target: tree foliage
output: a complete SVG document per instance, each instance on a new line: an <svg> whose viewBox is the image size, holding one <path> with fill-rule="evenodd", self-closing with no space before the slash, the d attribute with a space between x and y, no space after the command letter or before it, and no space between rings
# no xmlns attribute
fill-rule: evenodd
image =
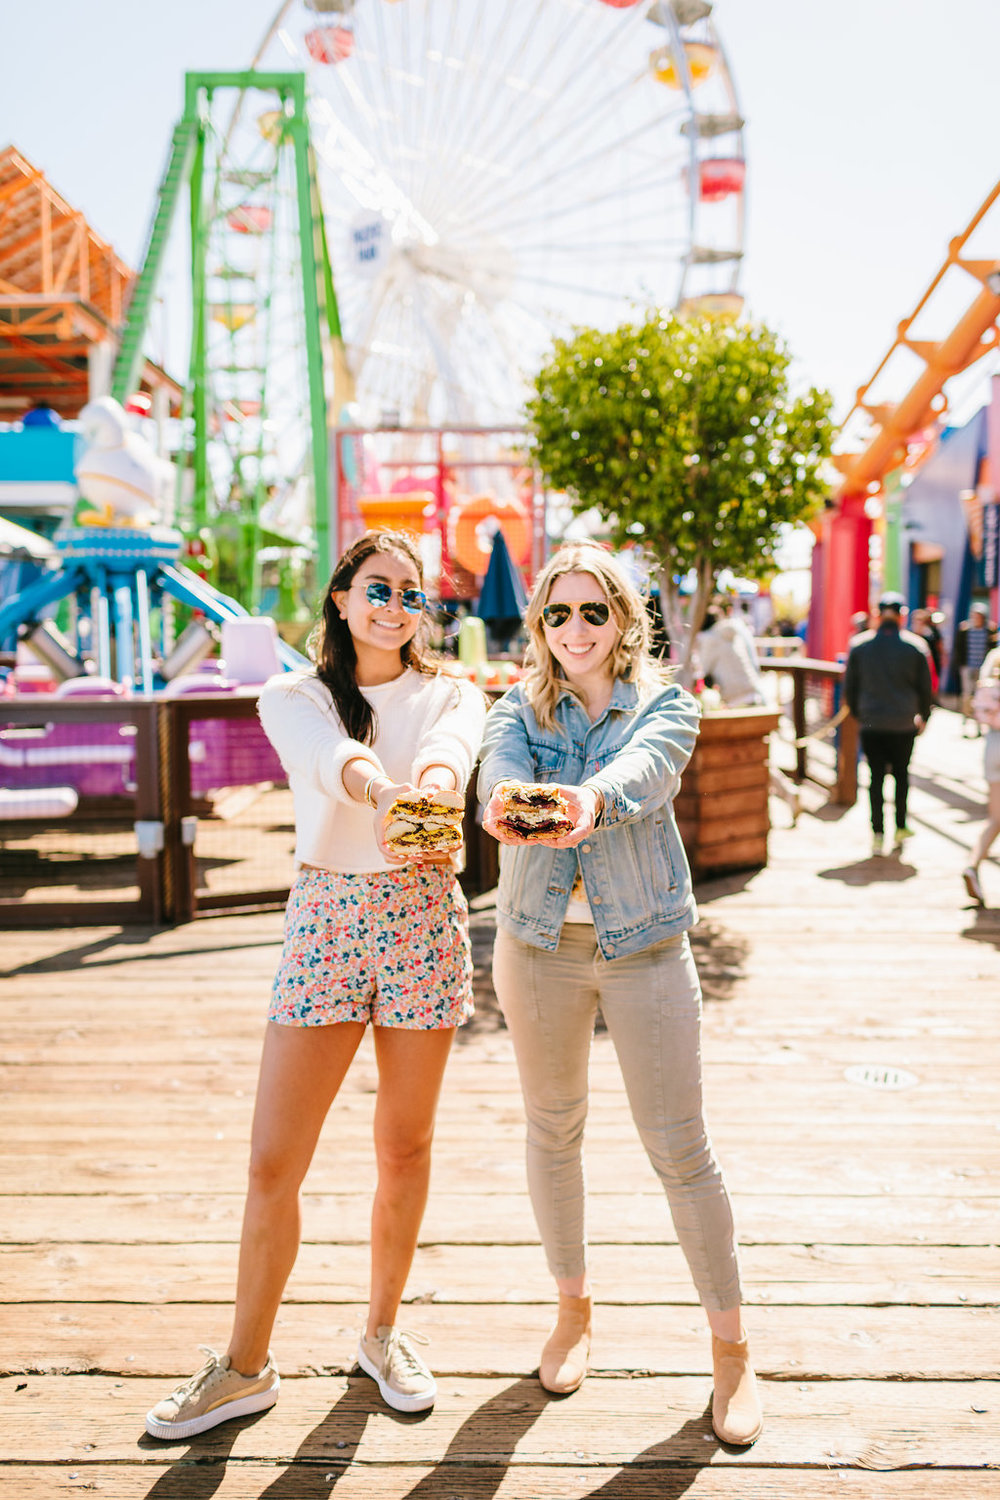
<svg viewBox="0 0 1000 1500"><path fill-rule="evenodd" d="M584 327L557 343L550 359L538 373L527 407L537 462L548 483L568 494L578 512L597 508L617 544L640 539L659 564L663 595L672 597L674 580L694 569L698 580L693 612L696 621L719 573L726 568L741 576L758 577L769 570L785 524L807 519L819 508L826 490L819 471L831 445L830 395L815 389L793 399L788 390L789 352L766 325L717 320L683 321L672 315L649 314L644 321L606 331Z"/></svg>

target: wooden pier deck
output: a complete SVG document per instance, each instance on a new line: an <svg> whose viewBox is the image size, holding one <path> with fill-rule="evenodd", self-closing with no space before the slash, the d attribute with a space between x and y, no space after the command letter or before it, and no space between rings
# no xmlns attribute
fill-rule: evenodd
<svg viewBox="0 0 1000 1500"><path fill-rule="evenodd" d="M778 803L767 870L702 885L697 949L706 989L705 1066L712 1135L727 1172L741 1230L750 1332L766 1403L766 1432L749 1452L726 1450L711 1435L709 1340L659 1192L632 1128L607 1036L595 1037L588 1163L597 1312L593 1377L570 1399L548 1399L532 1376L551 1314L551 1294L524 1187L521 1112L512 1053L482 974L480 1015L455 1048L441 1109L431 1199L402 1322L429 1335L441 1399L423 1418L392 1414L353 1363L365 1295L374 1066L364 1052L332 1113L306 1189L305 1241L273 1341L284 1389L274 1411L171 1446L144 1437L143 1415L154 1399L198 1364L197 1344L226 1345L260 1026L280 937L280 915L228 916L156 933L104 929L2 934L0 1096L0 1495L35 1500L84 1492L114 1500L404 1500L807 1500L830 1495L872 1500L982 1500L1000 1495L1000 1262L1000 910L972 910L958 879L982 809L981 745L962 740L955 716L940 712L917 749L911 811L916 834L903 859L871 860L865 803L843 813L806 790L807 811L793 830ZM488 897L476 914L477 955L485 965L493 930ZM1000 865L983 872L1000 909Z"/></svg>

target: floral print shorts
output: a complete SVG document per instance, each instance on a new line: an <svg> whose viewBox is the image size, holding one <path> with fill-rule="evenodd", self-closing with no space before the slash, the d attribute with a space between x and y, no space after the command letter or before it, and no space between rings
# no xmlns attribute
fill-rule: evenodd
<svg viewBox="0 0 1000 1500"><path fill-rule="evenodd" d="M460 1026L473 1015L472 966L467 902L450 867L413 866L377 873L347 873L301 868L292 886L286 911L283 951L274 984L268 1020L287 1026L316 1026L355 1021L405 1029L430 1030Z"/></svg>

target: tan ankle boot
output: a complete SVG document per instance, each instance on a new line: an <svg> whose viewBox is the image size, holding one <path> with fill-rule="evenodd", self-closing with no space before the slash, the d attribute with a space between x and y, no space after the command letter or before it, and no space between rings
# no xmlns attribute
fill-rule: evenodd
<svg viewBox="0 0 1000 1500"><path fill-rule="evenodd" d="M542 1351L539 1374L540 1382L545 1389L554 1394L567 1394L579 1388L588 1373L591 1333L592 1300L590 1296L576 1297L560 1293L557 1322Z"/></svg>
<svg viewBox="0 0 1000 1500"><path fill-rule="evenodd" d="M755 1442L763 1429L762 1412L754 1371L750 1362L746 1337L737 1343L726 1342L713 1335L712 1342L714 1385L712 1403L712 1425L716 1435L721 1441L732 1445L747 1446Z"/></svg>

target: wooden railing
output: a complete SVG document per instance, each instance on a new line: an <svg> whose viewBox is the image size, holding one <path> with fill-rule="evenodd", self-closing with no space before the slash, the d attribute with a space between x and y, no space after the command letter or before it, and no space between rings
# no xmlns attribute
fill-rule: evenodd
<svg viewBox="0 0 1000 1500"><path fill-rule="evenodd" d="M786 675L792 682L792 721L794 730L796 759L794 777L796 781L813 780L829 788L833 803L850 807L857 799L858 726L853 716L838 707L839 689L845 668L842 664L796 656L780 659L765 659L760 661L761 670ZM836 734L836 771L832 784L815 773L815 762L810 770L809 742ZM807 720L807 704L811 689L817 689L823 703L824 719L820 725L810 726Z"/></svg>

